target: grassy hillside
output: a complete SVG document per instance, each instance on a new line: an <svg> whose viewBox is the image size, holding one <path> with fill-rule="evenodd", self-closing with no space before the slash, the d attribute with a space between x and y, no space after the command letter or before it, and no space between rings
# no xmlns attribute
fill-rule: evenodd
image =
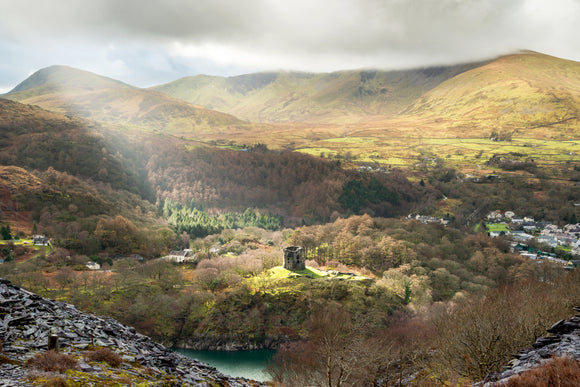
<svg viewBox="0 0 580 387"><path fill-rule="evenodd" d="M580 63L556 58L536 53L523 53L503 57L491 63L464 73L444 82L420 98L403 113L408 116L428 116L447 121L452 120L451 127L467 125L484 129L502 131L508 130L550 136L556 127L559 132L557 137L562 138L578 135L580 103Z"/></svg>
<svg viewBox="0 0 580 387"><path fill-rule="evenodd" d="M343 99L326 100L326 109L333 112L335 122L317 123L296 123L257 125L248 130L224 133L211 132L207 139L223 143L232 142L240 144L265 143L272 147L296 150L316 156L347 159L362 164L401 167L422 170L442 165L455 167L469 173L491 173L498 168L486 166L495 155L519 162L530 160L545 166L550 173L560 170L564 164L580 162L580 156L577 150L580 137L578 114L580 107L580 63L531 52L525 52L504 57L457 75L441 83L401 110L400 114L358 116L359 122L353 122L353 110L333 108L351 97L347 90L345 82L334 84L335 95ZM368 97L371 102L365 105L367 110L379 105L379 99ZM260 93L282 83L277 80L269 83ZM333 74L343 82L350 72ZM257 89L248 92L248 102L257 96ZM376 109L385 113L389 105L385 104ZM198 90L210 89L211 81ZM321 101L324 93L320 90L317 101ZM223 92L219 94L231 97L231 93ZM265 112L269 105L262 105Z"/></svg>
<svg viewBox="0 0 580 387"><path fill-rule="evenodd" d="M4 97L27 104L37 105L52 111L116 124L136 126L151 130L157 130L179 135L186 133L195 133L219 127L234 125L243 126L243 122L233 116L217 112L179 100L158 92L135 88L124 83L83 71L63 66L53 66L39 71L23 82Z"/></svg>
<svg viewBox="0 0 580 387"><path fill-rule="evenodd" d="M203 76L189 77L150 90L134 89L104 78L59 67L59 74L71 71L81 86L77 87L64 80L65 91L44 93L43 85L56 77L35 75L8 96L66 113L138 128L153 129L188 139L239 149L258 143L267 144L270 148L296 150L318 157L346 159L360 164L423 169L443 165L458 168L465 172L491 173L498 168L488 165L497 155L517 162L531 160L555 171L564 164L579 162L578 112L580 103L580 64L536 53L526 52L478 64L404 71L347 71L327 74L285 73L259 73L227 78ZM279 121L256 124L244 123L231 116L184 102L180 98L255 121ZM168 97L160 91L170 94L177 98Z"/></svg>
<svg viewBox="0 0 580 387"><path fill-rule="evenodd" d="M12 89L9 93L19 93L20 98L26 98L26 95L31 96L50 93L65 89L81 91L82 90L86 91L111 88L134 88L134 87L119 81L106 77L94 74L87 71L81 70L66 66L61 66L55 65L38 71Z"/></svg>
<svg viewBox="0 0 580 387"><path fill-rule="evenodd" d="M228 113L253 122L333 122L358 121L361 116L393 114L399 111L424 93L444 81L481 64L463 65L388 72L371 70L366 71L349 71L321 74L287 72L273 73L258 73L226 78L203 76L186 77L167 84L158 86L153 89L183 100Z"/></svg>
<svg viewBox="0 0 580 387"><path fill-rule="evenodd" d="M148 191L140 175L142 160L136 150L131 151L126 139L117 132L90 121L72 117L68 117L35 107L0 98L0 162L4 165L13 165L29 169L45 170L49 167L77 176L110 185L114 189L121 189L148 196Z"/></svg>

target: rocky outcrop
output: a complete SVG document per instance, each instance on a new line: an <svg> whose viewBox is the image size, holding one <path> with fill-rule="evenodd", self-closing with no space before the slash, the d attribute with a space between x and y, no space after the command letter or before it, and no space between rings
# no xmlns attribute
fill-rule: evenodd
<svg viewBox="0 0 580 387"><path fill-rule="evenodd" d="M243 351L248 350L271 349L278 350L281 345L290 341L289 336L267 337L259 341L241 340L232 339L231 337L223 336L194 336L180 341L175 344L176 347L182 349L220 351Z"/></svg>
<svg viewBox="0 0 580 387"><path fill-rule="evenodd" d="M506 368L503 372L488 375L485 381L475 385L477 386L500 386L506 382L513 376L521 374L527 371L541 366L552 358L561 356L571 358L580 362L580 314L577 314L573 317L566 320L560 320L547 330L550 335L538 338L532 346L519 352ZM580 307L575 307L574 310L580 313Z"/></svg>
<svg viewBox="0 0 580 387"><path fill-rule="evenodd" d="M31 378L29 370L24 366L27 360L37 354L48 350L48 335L58 336L58 343L61 353L68 354L79 360L77 371L63 377L83 379L83 385L100 385L88 381L94 376L100 378L113 378L121 374L125 381L134 378L147 385L206 386L263 386L259 382L228 377L221 374L214 368L176 353L147 337L136 332L134 328L126 326L113 319L81 312L70 304L49 300L20 288L0 278L0 337L3 347L0 356L0 386L25 386L35 382ZM94 348L107 348L118 354L124 361L119 370L113 370L105 364L86 363L83 359L83 353Z"/></svg>

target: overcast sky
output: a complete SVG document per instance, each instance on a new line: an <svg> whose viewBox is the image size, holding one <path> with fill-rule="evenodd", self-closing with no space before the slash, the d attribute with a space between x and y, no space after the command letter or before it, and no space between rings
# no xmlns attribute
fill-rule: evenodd
<svg viewBox="0 0 580 387"><path fill-rule="evenodd" d="M55 64L67 65L91 71L143 87L164 83L183 76L200 74L233 75L268 70L294 70L320 72L362 68L399 69L481 60L524 49L537 51L580 62L580 0L86 0L0 0L0 92L9 90L36 70Z"/></svg>

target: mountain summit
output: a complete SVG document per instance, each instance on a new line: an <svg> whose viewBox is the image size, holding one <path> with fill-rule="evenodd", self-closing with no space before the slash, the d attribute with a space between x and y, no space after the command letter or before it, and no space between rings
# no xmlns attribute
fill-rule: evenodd
<svg viewBox="0 0 580 387"><path fill-rule="evenodd" d="M115 124L136 126L146 129L164 131L176 134L197 132L224 125L243 124L240 120L230 115L218 112L177 99L155 91L137 88L119 81L67 66L53 66L38 71L3 97L26 104L37 105L48 110Z"/></svg>
<svg viewBox="0 0 580 387"><path fill-rule="evenodd" d="M570 127L577 127L580 107L580 63L533 52L524 52L505 56L483 66L470 70L444 82L425 94L407 109L404 113L410 116L431 116L443 120L449 119L458 122L468 121L470 125L479 124L487 126L491 129L500 127L525 128L547 127L564 124Z"/></svg>
<svg viewBox="0 0 580 387"><path fill-rule="evenodd" d="M44 94L61 90L67 90L88 91L112 88L134 88L134 87L120 81L99 75L67 66L54 65L37 71L10 91L9 94L20 93L33 89L34 94Z"/></svg>

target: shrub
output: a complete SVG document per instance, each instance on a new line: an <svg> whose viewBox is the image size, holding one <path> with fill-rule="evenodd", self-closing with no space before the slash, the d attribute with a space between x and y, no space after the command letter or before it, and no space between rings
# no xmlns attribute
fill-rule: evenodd
<svg viewBox="0 0 580 387"><path fill-rule="evenodd" d="M528 371L509 379L506 385L508 387L537 386L560 386L564 387L569 386L571 387L580 385L580 362L568 357L555 357L547 363L540 367Z"/></svg>
<svg viewBox="0 0 580 387"><path fill-rule="evenodd" d="M433 323L438 332L436 345L438 349L434 355L434 361L448 370L465 377L480 380L492 372L499 372L504 364L508 362L514 353L543 334L546 328L565 315L567 309L562 303L563 297L542 282L528 282L512 286L500 287L481 294L470 297L446 310L440 315L435 314ZM576 289L570 285L569 290Z"/></svg>
<svg viewBox="0 0 580 387"><path fill-rule="evenodd" d="M72 356L58 353L53 350L46 352L37 354L31 358L26 361L26 366L30 368L34 368L45 371L58 372L63 372L70 369L75 369L77 366L77 361Z"/></svg>
<svg viewBox="0 0 580 387"><path fill-rule="evenodd" d="M105 362L112 367L116 367L120 366L123 361L121 357L114 352L107 348L101 348L94 351L85 352L83 356L86 361L101 362Z"/></svg>
<svg viewBox="0 0 580 387"><path fill-rule="evenodd" d="M46 382L42 383L42 387L69 387L69 385L66 380L61 377L56 377L48 379Z"/></svg>

